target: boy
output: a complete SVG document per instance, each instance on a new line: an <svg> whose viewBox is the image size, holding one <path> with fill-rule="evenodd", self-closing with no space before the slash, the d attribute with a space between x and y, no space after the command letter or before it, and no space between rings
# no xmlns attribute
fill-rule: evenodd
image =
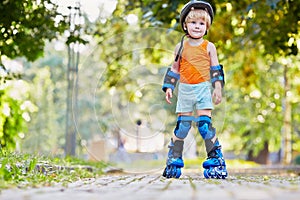
<svg viewBox="0 0 300 200"><path fill-rule="evenodd" d="M222 88L224 85L224 78L223 67L218 63L217 52L214 44L208 41L203 39L212 23L214 14L210 4L203 1L191 1L184 6L180 15L180 21L182 28L186 34L175 48L175 53L176 57L172 67L168 69L164 79L163 89L166 95L166 101L171 104L172 93L179 79L178 92L178 97L176 111L178 115L177 124L170 142L167 164L162 176L169 178L179 178L181 174L181 169L184 165L182 158L184 140L188 133L191 127L192 121L196 121L198 129L205 142L206 151L208 156L207 160L203 164L205 178L227 178L226 164L221 151L221 146L216 136L216 132L211 123L211 112L213 108L213 100L216 105L222 102ZM197 119L192 116L194 108L196 108ZM214 89L211 95L211 83ZM189 38L184 41L185 36Z"/></svg>

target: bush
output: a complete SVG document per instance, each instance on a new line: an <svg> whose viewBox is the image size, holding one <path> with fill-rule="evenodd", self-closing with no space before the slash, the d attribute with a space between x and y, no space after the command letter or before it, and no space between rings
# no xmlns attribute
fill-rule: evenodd
<svg viewBox="0 0 300 200"><path fill-rule="evenodd" d="M300 165L300 155L297 155L294 161L294 162L296 165Z"/></svg>

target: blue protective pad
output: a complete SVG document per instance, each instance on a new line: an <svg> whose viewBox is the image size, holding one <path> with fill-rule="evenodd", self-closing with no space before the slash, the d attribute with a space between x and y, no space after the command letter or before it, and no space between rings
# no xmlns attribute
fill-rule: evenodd
<svg viewBox="0 0 300 200"><path fill-rule="evenodd" d="M171 71L171 68L168 68L164 78L164 82L162 88L163 91L166 92L167 88L171 88L172 90L172 92L175 88L178 80L180 79L180 75Z"/></svg>
<svg viewBox="0 0 300 200"><path fill-rule="evenodd" d="M223 88L225 84L224 72L223 69L223 65L218 65L216 66L211 66L210 69L211 82L213 86L214 87L215 87L215 83L216 81L220 81Z"/></svg>
<svg viewBox="0 0 300 200"><path fill-rule="evenodd" d="M213 138L216 134L215 128L213 128L211 122L211 118L207 116L199 116L197 120L198 122L198 129L200 134L204 140L209 140Z"/></svg>
<svg viewBox="0 0 300 200"><path fill-rule="evenodd" d="M187 135L191 127L192 121L194 121L194 117L192 116L179 116L177 120L177 124L175 129L174 132L174 133L177 138L184 139Z"/></svg>

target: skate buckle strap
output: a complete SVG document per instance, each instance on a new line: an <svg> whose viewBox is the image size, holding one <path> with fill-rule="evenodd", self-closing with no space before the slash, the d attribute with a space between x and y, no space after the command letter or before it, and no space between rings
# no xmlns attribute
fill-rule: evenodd
<svg viewBox="0 0 300 200"><path fill-rule="evenodd" d="M220 157L218 159L220 165L222 166L222 159L224 158Z"/></svg>

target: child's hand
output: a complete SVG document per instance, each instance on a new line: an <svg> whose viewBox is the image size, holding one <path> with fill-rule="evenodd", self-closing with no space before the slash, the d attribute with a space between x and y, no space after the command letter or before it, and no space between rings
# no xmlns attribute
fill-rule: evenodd
<svg viewBox="0 0 300 200"><path fill-rule="evenodd" d="M221 87L216 87L213 91L212 97L216 106L217 105L220 103L221 103L222 99L222 91Z"/></svg>
<svg viewBox="0 0 300 200"><path fill-rule="evenodd" d="M166 99L167 103L171 104L172 103L170 99L172 98L172 89L170 88L169 87L166 91Z"/></svg>

